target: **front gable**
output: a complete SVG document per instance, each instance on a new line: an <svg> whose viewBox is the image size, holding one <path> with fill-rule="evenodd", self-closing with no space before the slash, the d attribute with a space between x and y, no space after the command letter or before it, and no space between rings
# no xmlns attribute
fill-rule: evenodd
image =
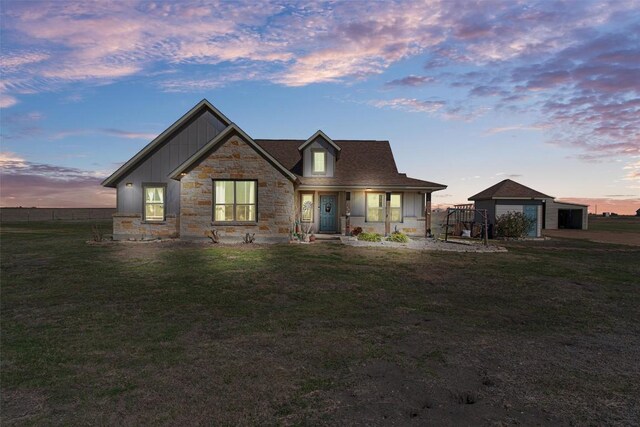
<svg viewBox="0 0 640 427"><path fill-rule="evenodd" d="M335 175L335 167L341 148L321 131L317 131L314 135L303 143L298 149L301 153L303 170L302 176L306 177L323 177L330 178Z"/></svg>
<svg viewBox="0 0 640 427"><path fill-rule="evenodd" d="M242 141L245 146L253 150L255 155L258 155L272 167L293 182L297 181L297 177L283 166L257 143L236 125L232 123L227 128L180 165L169 174L170 179L179 180L189 171L198 165L206 157L227 145L228 142L235 141L232 145L238 145L237 141Z"/></svg>
<svg viewBox="0 0 640 427"><path fill-rule="evenodd" d="M250 138L232 129L225 133L223 137L213 143L188 165L176 172L180 181L180 202L181 206L180 219L180 235L187 238L205 238L208 231L213 227L224 237L240 238L246 233L255 233L259 235L287 235L293 222L294 183L252 144ZM239 221L235 219L221 222L217 221L214 211L216 206L214 189L217 182L255 182L256 199L252 201L252 208L257 214L249 221Z"/></svg>

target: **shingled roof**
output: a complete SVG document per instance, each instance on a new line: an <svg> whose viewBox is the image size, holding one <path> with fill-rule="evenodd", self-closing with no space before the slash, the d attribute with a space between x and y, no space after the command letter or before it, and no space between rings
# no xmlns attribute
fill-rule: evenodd
<svg viewBox="0 0 640 427"><path fill-rule="evenodd" d="M407 187L438 190L445 189L445 185L408 177L404 174L398 172L389 141L365 140L333 140L333 142L341 148L340 154L335 164L334 177L304 177L302 167L302 156L298 149L305 140L291 140L255 139L254 141L286 168L298 176L301 186L328 186L343 187L347 186L374 187Z"/></svg>
<svg viewBox="0 0 640 427"><path fill-rule="evenodd" d="M492 186L469 198L470 201L496 199L553 199L553 197L539 192L509 179L506 179Z"/></svg>

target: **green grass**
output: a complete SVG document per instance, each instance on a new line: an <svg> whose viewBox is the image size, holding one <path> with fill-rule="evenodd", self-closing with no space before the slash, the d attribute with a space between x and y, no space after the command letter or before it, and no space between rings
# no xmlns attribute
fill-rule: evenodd
<svg viewBox="0 0 640 427"><path fill-rule="evenodd" d="M581 424L632 421L638 412L638 397L624 385L640 381L636 367L640 332L639 249L565 240L511 243L507 254L446 253L349 247L328 243L310 245L230 246L168 243L88 245L91 224L53 222L1 224L2 421L23 424L99 424L202 423L232 424L377 423L412 413L415 398L436 400L445 418L462 409L447 396L472 388L497 421L544 409L556 414L559 421ZM487 375L497 378L493 389L482 385ZM503 414L505 398L515 412ZM407 387L407 381L416 382L416 392ZM436 409L427 415L437 424Z"/></svg>
<svg viewBox="0 0 640 427"><path fill-rule="evenodd" d="M606 217L589 215L589 230L594 231L608 231L613 232L636 233L640 233L640 217L632 216L626 216Z"/></svg>

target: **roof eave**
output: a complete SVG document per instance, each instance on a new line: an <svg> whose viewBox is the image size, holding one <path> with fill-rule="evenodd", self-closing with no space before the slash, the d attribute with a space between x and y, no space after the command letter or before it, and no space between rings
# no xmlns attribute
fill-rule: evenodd
<svg viewBox="0 0 640 427"><path fill-rule="evenodd" d="M287 169L257 143L239 127L235 123L231 123L220 133L169 174L169 178L176 180L180 180L181 175L192 166L205 154L221 141L228 136L234 131L244 138L256 150L269 162L294 183L299 182L297 176L292 173Z"/></svg>
<svg viewBox="0 0 640 427"><path fill-rule="evenodd" d="M309 138L298 147L298 150L301 151L308 145L312 143L318 136L320 136L324 139L331 145L339 152L341 151L341 147L340 147L330 138L321 130L318 130Z"/></svg>

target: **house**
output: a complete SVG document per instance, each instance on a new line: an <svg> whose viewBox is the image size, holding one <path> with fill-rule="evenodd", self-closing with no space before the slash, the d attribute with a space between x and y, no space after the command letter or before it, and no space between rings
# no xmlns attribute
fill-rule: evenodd
<svg viewBox="0 0 640 427"><path fill-rule="evenodd" d="M467 199L475 202L475 209L487 209L490 228L494 227L496 218L508 212L520 212L534 220L535 225L529 232L529 237L541 237L543 229L587 229L588 225L587 205L557 201L551 196L542 193L509 179L506 179Z"/></svg>
<svg viewBox="0 0 640 427"><path fill-rule="evenodd" d="M411 235L424 235L430 227L431 192L446 189L444 185L412 178L398 172L389 142L373 140L335 140L319 130L306 140L254 139L204 99L106 179L101 185L117 189L117 211L113 218L113 239L121 239L178 236L183 239L203 239L214 228L222 238L237 241L247 233L254 233L259 241L287 240L294 227L311 227L315 233L347 233L355 227L383 234L397 229Z"/></svg>

